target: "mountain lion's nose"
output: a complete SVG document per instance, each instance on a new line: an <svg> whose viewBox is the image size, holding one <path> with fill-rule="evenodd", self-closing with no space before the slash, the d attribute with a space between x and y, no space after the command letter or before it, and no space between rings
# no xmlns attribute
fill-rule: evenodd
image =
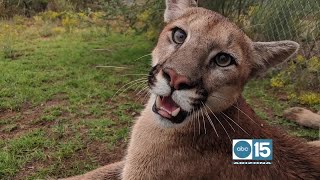
<svg viewBox="0 0 320 180"><path fill-rule="evenodd" d="M175 89L178 90L185 89L189 89L191 88L191 84L189 80L186 76L180 75L174 70L169 68L164 68L163 71L163 76L169 81L169 85Z"/></svg>

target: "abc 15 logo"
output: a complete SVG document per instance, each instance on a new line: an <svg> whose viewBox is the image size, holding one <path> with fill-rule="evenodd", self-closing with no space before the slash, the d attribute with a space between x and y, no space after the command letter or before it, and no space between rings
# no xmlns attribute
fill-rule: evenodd
<svg viewBox="0 0 320 180"><path fill-rule="evenodd" d="M272 160L273 154L273 147L272 140L270 139L235 139L233 140L232 159L235 160Z"/></svg>

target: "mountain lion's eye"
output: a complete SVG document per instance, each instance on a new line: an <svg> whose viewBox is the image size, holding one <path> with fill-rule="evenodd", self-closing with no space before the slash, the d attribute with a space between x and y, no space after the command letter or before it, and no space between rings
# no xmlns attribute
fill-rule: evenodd
<svg viewBox="0 0 320 180"><path fill-rule="evenodd" d="M179 28L177 28L173 30L172 38L173 40L176 44L183 44L185 40L187 37L187 36L186 32Z"/></svg>
<svg viewBox="0 0 320 180"><path fill-rule="evenodd" d="M228 54L224 53L221 53L217 54L214 58L214 60L215 64L216 64L221 67L225 67L229 66L236 63L235 62L235 61L233 57Z"/></svg>

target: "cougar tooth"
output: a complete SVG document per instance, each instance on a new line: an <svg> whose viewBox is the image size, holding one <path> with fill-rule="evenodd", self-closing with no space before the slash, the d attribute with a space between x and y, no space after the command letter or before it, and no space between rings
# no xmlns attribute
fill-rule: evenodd
<svg viewBox="0 0 320 180"><path fill-rule="evenodd" d="M160 108L161 104L161 101L160 96L157 96L156 101L156 107L159 108Z"/></svg>
<svg viewBox="0 0 320 180"><path fill-rule="evenodd" d="M171 113L172 116L175 117L177 116L181 109L180 107L178 108Z"/></svg>

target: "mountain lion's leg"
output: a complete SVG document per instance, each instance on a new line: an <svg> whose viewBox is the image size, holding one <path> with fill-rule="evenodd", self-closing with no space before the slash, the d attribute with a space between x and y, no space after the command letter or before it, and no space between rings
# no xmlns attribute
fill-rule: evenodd
<svg viewBox="0 0 320 180"><path fill-rule="evenodd" d="M289 120L293 121L300 125L311 128L318 129L320 128L320 114L315 113L307 109L299 107L292 107L294 108L290 108L284 111L284 117Z"/></svg>
<svg viewBox="0 0 320 180"><path fill-rule="evenodd" d="M318 141L313 141L307 143L314 146L320 147L320 140Z"/></svg>
<svg viewBox="0 0 320 180"><path fill-rule="evenodd" d="M120 180L121 178L122 169L123 169L125 161L121 161L112 164L101 167L95 170L89 172L83 175L76 176L64 179L60 179L63 180Z"/></svg>

